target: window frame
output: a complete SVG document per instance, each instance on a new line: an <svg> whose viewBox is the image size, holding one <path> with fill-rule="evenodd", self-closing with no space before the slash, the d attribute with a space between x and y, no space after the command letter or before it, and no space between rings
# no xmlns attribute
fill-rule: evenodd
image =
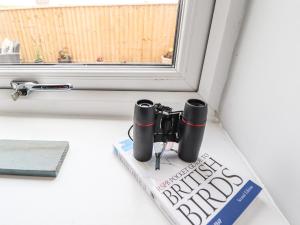
<svg viewBox="0 0 300 225"><path fill-rule="evenodd" d="M200 71L204 58L204 54L207 42L211 19L213 11L213 4L214 0L181 0L178 9L180 11L177 24L178 35L176 35L175 44L178 39L178 44L175 49L176 53L174 58L175 64L170 66L166 65L118 65L108 64L94 65L74 64L70 65L66 64L40 65L0 65L0 87L9 87L10 80L35 80L39 82L46 83L56 81L62 83L66 82L73 84L75 89L124 90L186 91L193 91L197 90L200 77ZM201 29L192 29L198 25ZM197 15L200 9L202 15ZM202 40L200 45L198 40ZM210 9L204 11L203 9Z"/></svg>
<svg viewBox="0 0 300 225"><path fill-rule="evenodd" d="M123 66L121 72L116 75L113 65L102 70L103 76L99 77L98 72L90 68L84 71L85 75L82 79L76 72L81 68L75 68L71 72L67 67L66 71L62 68L48 70L45 68L33 71L29 70L13 70L9 66L0 69L0 113L31 113L54 114L83 115L131 115L132 104L138 99L143 98L148 98L175 106L179 104L182 105L187 98L201 98L208 102L211 107L211 111L218 110L218 106L221 98L221 93L225 85L234 48L238 36L246 6L246 0L216 0L212 20L212 26L210 31L206 50L204 60L201 64L201 81L199 85L199 70L192 69L187 65L194 62L188 58L188 49L181 45L179 48L185 49L185 54L182 54L182 59L177 59L178 64L176 68L157 67L155 71L149 72L148 68L138 68L133 74L132 67ZM11 90L8 84L12 79L24 79L48 82L70 82L70 78L74 78L81 82L92 81L104 86L108 83L115 83L122 82L123 89L113 90L110 88L93 88L88 90L84 88L68 92L36 92L26 97L21 98L14 103L10 97ZM135 82L138 87L133 89L128 87L125 80ZM187 28L192 29L194 26L188 26L184 28L183 34L192 38ZM144 83L157 86L150 88ZM64 77L60 76L59 71L64 72ZM51 107L55 102L57 107ZM199 0L189 1L194 3ZM191 40L190 49L193 45ZM196 77L192 76L198 73ZM171 74L177 76L168 76Z"/></svg>

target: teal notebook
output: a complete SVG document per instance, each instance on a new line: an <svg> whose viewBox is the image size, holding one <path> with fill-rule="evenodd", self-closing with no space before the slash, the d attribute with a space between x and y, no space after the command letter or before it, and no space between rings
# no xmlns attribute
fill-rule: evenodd
<svg viewBox="0 0 300 225"><path fill-rule="evenodd" d="M0 174L11 175L36 176L55 177L57 176L69 148L69 143L65 141L43 141L21 140L0 140Z"/></svg>

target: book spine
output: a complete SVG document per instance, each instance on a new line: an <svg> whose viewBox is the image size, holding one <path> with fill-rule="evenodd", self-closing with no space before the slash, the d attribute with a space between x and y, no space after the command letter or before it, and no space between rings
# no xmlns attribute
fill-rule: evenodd
<svg viewBox="0 0 300 225"><path fill-rule="evenodd" d="M178 224L175 219L171 216L169 211L168 210L159 199L160 198L156 196L156 193L151 191L150 188L148 188L146 183L143 178L138 175L132 167L126 160L116 147L114 150L114 151L116 155L118 158L122 163L134 177L139 184L144 190L151 198L159 208L162 212L173 225L178 225Z"/></svg>

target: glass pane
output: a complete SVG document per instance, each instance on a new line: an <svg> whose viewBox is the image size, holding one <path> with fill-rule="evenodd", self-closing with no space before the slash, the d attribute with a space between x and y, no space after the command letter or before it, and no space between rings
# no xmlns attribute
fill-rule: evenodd
<svg viewBox="0 0 300 225"><path fill-rule="evenodd" d="M0 64L54 64L63 63L96 64L173 64L173 55L179 1L175 0L0 0Z"/></svg>

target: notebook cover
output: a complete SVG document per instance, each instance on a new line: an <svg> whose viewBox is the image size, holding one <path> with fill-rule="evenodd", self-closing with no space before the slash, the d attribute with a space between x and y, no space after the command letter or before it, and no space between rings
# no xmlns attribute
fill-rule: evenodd
<svg viewBox="0 0 300 225"><path fill-rule="evenodd" d="M57 176L65 157L69 148L69 143L65 141L44 141L22 140L0 140L0 174L11 175L36 176L55 177Z"/></svg>

